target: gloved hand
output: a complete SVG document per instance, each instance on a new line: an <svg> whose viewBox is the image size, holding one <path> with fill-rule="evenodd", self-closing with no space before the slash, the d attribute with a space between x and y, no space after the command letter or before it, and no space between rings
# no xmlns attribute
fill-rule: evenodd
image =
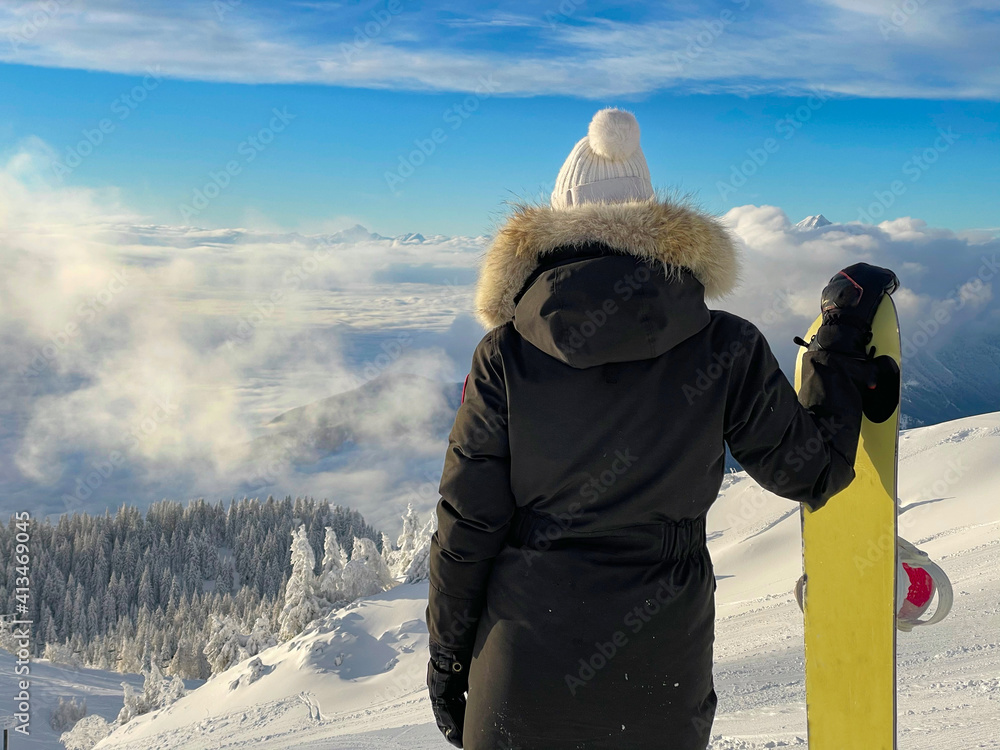
<svg viewBox="0 0 1000 750"><path fill-rule="evenodd" d="M431 658L428 665L427 680L432 710L439 728L449 743L458 748L463 748L463 731L468 685L468 669L471 659L456 654L431 641L429 646Z"/></svg>
<svg viewBox="0 0 1000 750"><path fill-rule="evenodd" d="M875 313L884 294L892 294L899 286L898 278L891 270L858 262L838 272L823 290L821 301L822 325L817 332L816 341L819 348L849 354L865 356L865 348L871 339L871 328Z"/></svg>
<svg viewBox="0 0 1000 750"><path fill-rule="evenodd" d="M875 356L875 350L865 351L872 337L871 327L877 309L884 295L893 293L899 286L898 278L891 270L858 262L838 272L824 288L821 299L822 325L809 343L796 336L796 342L813 352L824 351L837 353L840 366L858 387L862 397L863 411L870 421L877 423L885 421L894 413L899 401L900 373L897 363L889 356Z"/></svg>

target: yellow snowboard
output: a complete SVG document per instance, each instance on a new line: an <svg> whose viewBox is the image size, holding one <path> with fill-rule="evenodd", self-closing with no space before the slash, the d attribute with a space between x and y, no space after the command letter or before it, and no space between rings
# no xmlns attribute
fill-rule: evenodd
<svg viewBox="0 0 1000 750"><path fill-rule="evenodd" d="M897 494L896 488L899 406L889 419L877 425L863 416L853 482L816 512L802 505L806 692L809 750L893 750L896 746L895 623ZM889 355L900 363L900 342L897 315L891 298L886 294L875 314L871 346L876 346L876 355ZM802 348L796 361L795 388L801 387ZM816 332L822 319L815 320L804 339L808 341Z"/></svg>

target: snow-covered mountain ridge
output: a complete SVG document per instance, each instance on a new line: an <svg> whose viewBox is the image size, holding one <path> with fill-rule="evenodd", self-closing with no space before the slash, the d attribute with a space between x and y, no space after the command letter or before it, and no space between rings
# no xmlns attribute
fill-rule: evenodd
<svg viewBox="0 0 1000 750"><path fill-rule="evenodd" d="M307 235L294 231L263 231L237 227L218 229L172 225L112 223L99 225L104 231L117 234L139 242L154 242L179 247L191 247L208 244L219 246L236 245L257 242L269 242L310 241L321 244L351 244L368 242L385 243L393 246L422 244L428 242L439 244L481 244L487 240L486 236L471 237L436 234L426 235L414 231L392 236L378 234L359 224L332 233Z"/></svg>
<svg viewBox="0 0 1000 750"><path fill-rule="evenodd" d="M326 616L295 638L221 673L170 707L135 719L96 747L102 750L247 747L288 748L444 748L424 695L426 583L404 585ZM900 533L939 560L953 581L957 601L951 616L939 625L899 636L899 746L914 750L966 750L971 747L999 747L993 725L1000 700L1000 585L995 571L1000 568L1000 412L903 432L900 444ZM712 750L745 750L806 744L801 619L790 591L801 570L798 506L764 491L743 473L729 475L708 520L709 542L718 581L715 675L720 702Z"/></svg>
<svg viewBox="0 0 1000 750"><path fill-rule="evenodd" d="M809 216L795 224L795 229L808 230L815 229L831 225L831 221L821 214Z"/></svg>

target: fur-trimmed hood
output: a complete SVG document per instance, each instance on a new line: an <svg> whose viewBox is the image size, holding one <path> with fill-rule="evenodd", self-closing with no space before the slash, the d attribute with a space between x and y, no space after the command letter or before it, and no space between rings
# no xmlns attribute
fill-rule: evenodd
<svg viewBox="0 0 1000 750"><path fill-rule="evenodd" d="M716 219L687 205L654 198L650 200L603 204L587 204L556 210L546 206L518 206L508 219L485 254L476 290L475 306L477 318L490 330L514 318L515 298L545 255L558 248L596 243L605 245L615 251L644 260L662 263L668 275L677 276L685 267L704 285L706 298L718 298L729 294L738 284L739 262L736 248L728 233Z"/></svg>

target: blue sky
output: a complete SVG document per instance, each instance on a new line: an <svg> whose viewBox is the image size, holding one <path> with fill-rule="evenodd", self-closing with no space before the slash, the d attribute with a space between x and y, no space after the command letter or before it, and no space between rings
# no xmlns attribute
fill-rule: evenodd
<svg viewBox="0 0 1000 750"><path fill-rule="evenodd" d="M472 235L489 233L508 199L546 194L563 160L599 106L623 106L636 112L655 185L690 193L714 212L749 203L780 205L793 220L820 211L836 222L913 216L950 229L996 228L1000 147L1000 68L995 50L1000 14L997 2L911 3L852 0L804 3L736 2L613 5L573 0L517 4L260 2L143 2L55 0L49 3L0 3L0 155L40 149L53 166L41 178L66 185L117 188L123 203L157 223L329 230L359 222L385 235L409 231Z"/></svg>

